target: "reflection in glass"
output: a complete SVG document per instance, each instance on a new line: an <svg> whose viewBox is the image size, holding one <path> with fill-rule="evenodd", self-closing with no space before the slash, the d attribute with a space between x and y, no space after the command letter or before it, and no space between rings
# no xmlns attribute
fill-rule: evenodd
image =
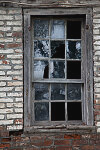
<svg viewBox="0 0 100 150"><path fill-rule="evenodd" d="M49 29L49 24L48 20L44 20L40 19L42 20L39 19L38 20L34 20L34 37L37 38L47 38L48 37Z"/></svg>
<svg viewBox="0 0 100 150"><path fill-rule="evenodd" d="M39 79L48 78L48 61L34 61L34 79Z"/></svg>
<svg viewBox="0 0 100 150"><path fill-rule="evenodd" d="M48 100L49 98L49 93L48 84L45 83L41 84L43 83L36 83L34 84L35 94L35 100Z"/></svg>
<svg viewBox="0 0 100 150"><path fill-rule="evenodd" d="M81 21L67 21L67 39L81 39Z"/></svg>
<svg viewBox="0 0 100 150"><path fill-rule="evenodd" d="M65 24L63 20L53 20L51 26L51 38L54 39L63 39L65 36L65 25L63 24Z"/></svg>
<svg viewBox="0 0 100 150"><path fill-rule="evenodd" d="M67 61L67 79L81 79L81 61Z"/></svg>
<svg viewBox="0 0 100 150"><path fill-rule="evenodd" d="M67 84L67 99L70 100L81 100L81 84Z"/></svg>
<svg viewBox="0 0 100 150"><path fill-rule="evenodd" d="M34 57L48 57L49 53L49 41L45 40L39 40L41 41L36 40L35 42L34 40Z"/></svg>
<svg viewBox="0 0 100 150"><path fill-rule="evenodd" d="M69 59L81 59L81 42L79 41L66 41L67 57Z"/></svg>
<svg viewBox="0 0 100 150"><path fill-rule="evenodd" d="M41 103L36 103L34 104L35 116L35 121L44 121L49 120L49 103L45 102Z"/></svg>
<svg viewBox="0 0 100 150"><path fill-rule="evenodd" d="M63 41L51 41L51 58L65 58L65 42Z"/></svg>
<svg viewBox="0 0 100 150"><path fill-rule="evenodd" d="M51 84L51 100L65 100L65 85L63 84Z"/></svg>
<svg viewBox="0 0 100 150"><path fill-rule="evenodd" d="M65 78L65 62L63 61L51 61L50 64L50 70L51 68L50 77L53 78Z"/></svg>

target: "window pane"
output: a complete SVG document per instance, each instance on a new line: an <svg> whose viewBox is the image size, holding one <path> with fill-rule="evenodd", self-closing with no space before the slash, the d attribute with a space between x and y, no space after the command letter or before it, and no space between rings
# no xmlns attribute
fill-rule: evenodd
<svg viewBox="0 0 100 150"><path fill-rule="evenodd" d="M81 100L81 84L67 84L67 99L70 100Z"/></svg>
<svg viewBox="0 0 100 150"><path fill-rule="evenodd" d="M48 37L49 29L49 24L48 20L35 20L34 23L34 37L37 38L47 38Z"/></svg>
<svg viewBox="0 0 100 150"><path fill-rule="evenodd" d="M69 59L81 59L81 42L79 41L66 41L67 57Z"/></svg>
<svg viewBox="0 0 100 150"><path fill-rule="evenodd" d="M59 103L55 102L52 102L51 105L51 121L64 121L65 119L65 103L63 102L57 102Z"/></svg>
<svg viewBox="0 0 100 150"><path fill-rule="evenodd" d="M65 62L63 61L51 61L50 67L51 71L50 76L52 78L65 78Z"/></svg>
<svg viewBox="0 0 100 150"><path fill-rule="evenodd" d="M81 79L81 62L79 61L67 61L67 79Z"/></svg>
<svg viewBox="0 0 100 150"><path fill-rule="evenodd" d="M68 102L67 105L68 116L68 120L82 120L82 116L81 103L79 102L74 103L76 102Z"/></svg>
<svg viewBox="0 0 100 150"><path fill-rule="evenodd" d="M35 116L35 121L44 121L49 120L49 103L45 102L41 103L36 103L34 104Z"/></svg>
<svg viewBox="0 0 100 150"><path fill-rule="evenodd" d="M51 58L65 58L65 42L63 41L51 41Z"/></svg>
<svg viewBox="0 0 100 150"><path fill-rule="evenodd" d="M65 85L63 84L51 84L51 100L65 100Z"/></svg>
<svg viewBox="0 0 100 150"><path fill-rule="evenodd" d="M39 83L35 83L37 84L34 84L35 96L35 100L48 100L49 98L49 89L48 84L44 83L43 84Z"/></svg>
<svg viewBox="0 0 100 150"><path fill-rule="evenodd" d="M67 24L67 39L81 39L81 21L68 21Z"/></svg>
<svg viewBox="0 0 100 150"><path fill-rule="evenodd" d="M48 69L49 71L48 67L49 69L48 65L48 61L34 61L34 79L39 79L48 78Z"/></svg>
<svg viewBox="0 0 100 150"><path fill-rule="evenodd" d="M51 38L54 39L63 39L65 36L65 24L63 20L53 20L51 26Z"/></svg>
<svg viewBox="0 0 100 150"><path fill-rule="evenodd" d="M45 40L41 41L43 40L37 41L39 40L35 41L34 42L34 57L48 57L49 53L49 41Z"/></svg>

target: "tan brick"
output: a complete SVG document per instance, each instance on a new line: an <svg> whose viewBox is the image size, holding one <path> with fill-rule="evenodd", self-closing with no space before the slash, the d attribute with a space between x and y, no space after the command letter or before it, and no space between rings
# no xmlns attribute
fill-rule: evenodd
<svg viewBox="0 0 100 150"><path fill-rule="evenodd" d="M18 86L23 85L23 82L16 81L14 82L9 82L7 83L9 87L10 86Z"/></svg>

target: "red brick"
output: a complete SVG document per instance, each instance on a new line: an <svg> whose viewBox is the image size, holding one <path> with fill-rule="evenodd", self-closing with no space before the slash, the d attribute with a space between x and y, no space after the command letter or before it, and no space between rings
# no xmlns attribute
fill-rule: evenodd
<svg viewBox="0 0 100 150"><path fill-rule="evenodd" d="M95 109L99 109L100 111L100 105L95 105L94 107Z"/></svg>
<svg viewBox="0 0 100 150"><path fill-rule="evenodd" d="M5 55L0 55L0 59L4 59L5 57Z"/></svg>
<svg viewBox="0 0 100 150"><path fill-rule="evenodd" d="M55 149L57 150L72 150L72 147L68 146L60 146Z"/></svg>
<svg viewBox="0 0 100 150"><path fill-rule="evenodd" d="M9 131L2 131L1 133L0 131L0 136L3 137L8 137L9 135Z"/></svg>
<svg viewBox="0 0 100 150"><path fill-rule="evenodd" d="M32 141L42 140L44 138L41 136L31 136L30 139Z"/></svg>
<svg viewBox="0 0 100 150"><path fill-rule="evenodd" d="M81 150L94 150L94 145L85 145L81 147Z"/></svg>
<svg viewBox="0 0 100 150"><path fill-rule="evenodd" d="M6 143L8 144L0 144L0 148L9 148L10 146L10 144Z"/></svg>
<svg viewBox="0 0 100 150"><path fill-rule="evenodd" d="M81 139L81 135L75 134L67 135L66 133L64 136L65 139Z"/></svg>
<svg viewBox="0 0 100 150"><path fill-rule="evenodd" d="M57 145L70 145L70 140L55 140L54 144Z"/></svg>
<svg viewBox="0 0 100 150"><path fill-rule="evenodd" d="M13 43L14 44L9 44L8 43L7 48L12 48L21 47L23 45L21 44Z"/></svg>
<svg viewBox="0 0 100 150"><path fill-rule="evenodd" d="M11 140L11 138L9 137L7 138L3 138L2 137L1 142L10 142Z"/></svg>
<svg viewBox="0 0 100 150"><path fill-rule="evenodd" d="M95 150L100 150L100 145L96 145L95 148Z"/></svg>
<svg viewBox="0 0 100 150"><path fill-rule="evenodd" d="M49 148L41 148L38 150L55 150L55 147L51 147Z"/></svg>
<svg viewBox="0 0 100 150"><path fill-rule="evenodd" d="M22 37L22 32L15 32L11 35L14 37Z"/></svg>
<svg viewBox="0 0 100 150"><path fill-rule="evenodd" d="M17 142L21 141L21 137L19 136L14 136L13 138L12 136L12 141Z"/></svg>
<svg viewBox="0 0 100 150"><path fill-rule="evenodd" d="M4 45L2 44L0 44L0 48L4 48Z"/></svg>
<svg viewBox="0 0 100 150"><path fill-rule="evenodd" d="M44 140L43 146L48 146L52 145L53 141L51 140Z"/></svg>
<svg viewBox="0 0 100 150"><path fill-rule="evenodd" d="M57 135L56 134L55 139L60 139L64 137L64 135Z"/></svg>

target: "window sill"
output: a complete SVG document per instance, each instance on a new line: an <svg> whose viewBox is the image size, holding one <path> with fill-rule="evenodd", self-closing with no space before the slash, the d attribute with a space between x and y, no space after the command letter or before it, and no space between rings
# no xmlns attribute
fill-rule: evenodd
<svg viewBox="0 0 100 150"><path fill-rule="evenodd" d="M94 126L80 125L65 125L67 126L63 125L59 125L61 126L45 126L47 127L39 126L25 127L24 128L24 132L25 134L30 133L95 133L96 131L96 127Z"/></svg>

